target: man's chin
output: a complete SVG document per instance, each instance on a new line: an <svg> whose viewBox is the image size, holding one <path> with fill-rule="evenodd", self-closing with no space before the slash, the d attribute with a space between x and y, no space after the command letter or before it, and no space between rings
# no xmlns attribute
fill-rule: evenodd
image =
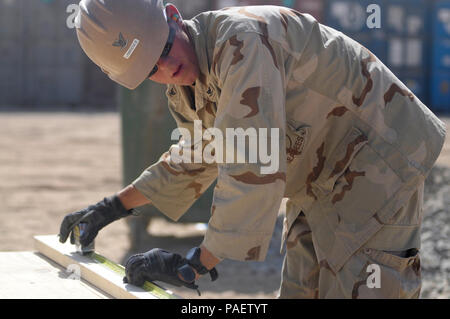
<svg viewBox="0 0 450 319"><path fill-rule="evenodd" d="M197 78L195 77L188 77L181 79L175 82L178 82L173 84L175 84L185 86L190 86L194 84L196 82Z"/></svg>

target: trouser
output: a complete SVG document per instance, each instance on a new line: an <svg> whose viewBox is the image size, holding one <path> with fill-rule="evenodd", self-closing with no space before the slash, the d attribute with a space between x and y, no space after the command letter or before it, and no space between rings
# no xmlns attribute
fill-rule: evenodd
<svg viewBox="0 0 450 319"><path fill-rule="evenodd" d="M286 242L286 253L283 264L282 273L282 279L278 298L328 298L333 299L354 298L383 298L419 298L421 287L421 273L419 247L406 247L402 249L393 251L387 248L390 243L383 243L384 250L380 250L379 242L386 238L396 238L396 228L388 225L367 242L354 254L347 261L341 269L335 273L329 266L326 260L319 261L316 254L314 233L310 229L305 215L301 212L288 231ZM422 215L423 184L401 209L399 216L405 216L415 214Z"/></svg>

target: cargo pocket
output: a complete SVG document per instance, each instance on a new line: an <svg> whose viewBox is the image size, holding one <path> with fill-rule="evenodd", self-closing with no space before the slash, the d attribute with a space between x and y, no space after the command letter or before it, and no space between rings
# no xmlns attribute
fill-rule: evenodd
<svg viewBox="0 0 450 319"><path fill-rule="evenodd" d="M354 229L361 230L368 223L370 218L375 218L378 223L385 224L384 220L387 215L392 215L389 209L383 209L397 194L402 185L402 181L399 177L383 159L378 154L367 141L360 143L359 147L355 147L350 162L345 167L344 173L338 172L339 176L330 179L328 187L328 195L325 202L332 206L332 211L339 211L343 224L353 225Z"/></svg>
<svg viewBox="0 0 450 319"><path fill-rule="evenodd" d="M390 252L369 248L365 248L361 251L366 257L366 263L352 289L352 298L387 298L402 299L419 298L421 287L421 271L419 250L415 248L397 252Z"/></svg>

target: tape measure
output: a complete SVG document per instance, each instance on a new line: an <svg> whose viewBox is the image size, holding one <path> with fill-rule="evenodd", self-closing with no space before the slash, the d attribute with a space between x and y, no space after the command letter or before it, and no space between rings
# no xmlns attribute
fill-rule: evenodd
<svg viewBox="0 0 450 319"><path fill-rule="evenodd" d="M123 277L125 276L125 268L121 265L117 264L103 256L93 252L83 255L89 258L96 262L101 264L105 267L113 271ZM142 287L146 291L152 294L160 299L178 299L176 296L168 292L162 288L153 283L146 281Z"/></svg>

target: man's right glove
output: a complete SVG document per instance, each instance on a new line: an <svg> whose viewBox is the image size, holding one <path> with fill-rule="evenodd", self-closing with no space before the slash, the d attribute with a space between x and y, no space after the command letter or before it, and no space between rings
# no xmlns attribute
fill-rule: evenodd
<svg viewBox="0 0 450 319"><path fill-rule="evenodd" d="M178 287L183 286L196 290L200 296L200 292L195 282L195 273L192 267L196 268L196 264L191 264L190 260L187 259L178 254L169 252L161 249L155 248L143 254L132 255L128 260L125 267L126 276L123 278L124 283L129 283L138 286L142 286L145 281L160 281L171 284ZM210 271L212 281L216 280L218 275L216 269L214 268ZM180 275L185 280L182 280L179 276Z"/></svg>
<svg viewBox="0 0 450 319"><path fill-rule="evenodd" d="M87 223L86 228L80 239L80 243L84 246L88 246L94 239L102 228L114 221L124 217L130 216L132 214L132 210L126 210L123 206L117 195L108 197L94 205L92 205L80 211L66 215L60 227L59 241L63 243L67 240L68 236L72 233L75 226L81 223ZM73 237L71 235L71 243L74 244Z"/></svg>

